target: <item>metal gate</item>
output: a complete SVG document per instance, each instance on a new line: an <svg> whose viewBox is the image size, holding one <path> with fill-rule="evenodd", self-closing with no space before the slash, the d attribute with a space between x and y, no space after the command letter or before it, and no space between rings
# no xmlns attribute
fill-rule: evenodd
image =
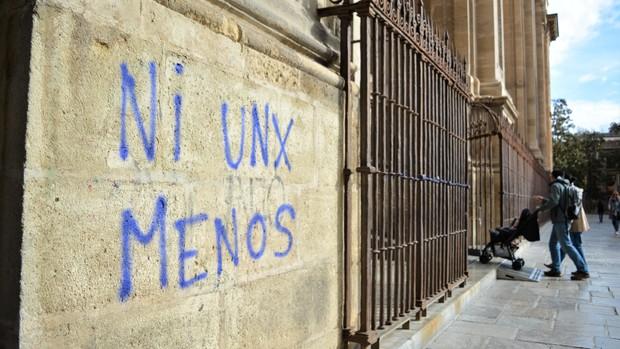
<svg viewBox="0 0 620 349"><path fill-rule="evenodd" d="M470 226L471 234L469 240L469 245L473 254L489 242L489 230L499 226L510 225L514 219L518 218L522 209L527 208L533 208L536 204L532 198L536 195L547 196L548 188L546 172L527 147L512 130L510 125L489 107L482 103L473 103L472 108L469 136L471 156L471 181L472 185ZM540 220L544 222L544 214Z"/></svg>
<svg viewBox="0 0 620 349"><path fill-rule="evenodd" d="M523 142L512 132L508 129L500 133L501 141L501 162L502 166L501 173L502 182L501 189L501 219L502 225L509 225L513 220L518 218L522 209L527 208L533 209L537 204L532 197L537 196L548 196L548 179L547 172ZM541 221L546 220L546 215L542 215Z"/></svg>
<svg viewBox="0 0 620 349"><path fill-rule="evenodd" d="M467 275L467 131L469 107L469 86L464 61L457 58L450 47L447 36L440 38L424 13L421 1L381 0L364 0L355 2L343 0L336 6L318 10L321 16L339 16L341 26L341 74L346 82L345 131L351 115L351 66L354 61L360 66L359 161L356 168L360 178L360 268L359 321L355 325L347 317L351 306L351 275L349 253L352 244L349 232L347 186L349 172L345 171L345 317L344 324L345 340L359 343L364 347L378 348L381 336L426 314L427 306L436 301L444 301L454 287L463 286ZM359 39L352 39L353 17L359 25ZM359 57L352 57L353 44L359 44Z"/></svg>

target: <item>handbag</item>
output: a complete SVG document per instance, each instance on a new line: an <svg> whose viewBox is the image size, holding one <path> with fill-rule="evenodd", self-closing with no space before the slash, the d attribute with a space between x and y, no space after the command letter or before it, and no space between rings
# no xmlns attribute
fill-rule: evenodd
<svg viewBox="0 0 620 349"><path fill-rule="evenodd" d="M582 207L579 212L578 217L574 220L573 221L571 225L570 232L585 232L589 230L590 228L588 221L587 222L587 217Z"/></svg>

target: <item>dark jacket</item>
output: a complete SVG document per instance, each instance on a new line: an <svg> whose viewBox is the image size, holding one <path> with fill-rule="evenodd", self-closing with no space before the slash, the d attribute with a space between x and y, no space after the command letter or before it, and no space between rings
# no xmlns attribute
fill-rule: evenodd
<svg viewBox="0 0 620 349"><path fill-rule="evenodd" d="M558 177L557 179L550 184L550 193L549 198L546 199L541 206L537 209L541 211L550 210L550 216L552 223L564 223L569 221L562 207L566 207L566 197L565 192L570 184L568 180L563 179L562 177Z"/></svg>
<svg viewBox="0 0 620 349"><path fill-rule="evenodd" d="M609 213L610 213L610 217L617 217L620 212L620 200L613 197L610 197L608 205Z"/></svg>

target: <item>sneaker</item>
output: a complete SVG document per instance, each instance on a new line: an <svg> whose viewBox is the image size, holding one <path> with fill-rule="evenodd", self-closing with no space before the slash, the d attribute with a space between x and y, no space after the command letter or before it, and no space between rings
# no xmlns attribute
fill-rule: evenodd
<svg viewBox="0 0 620 349"><path fill-rule="evenodd" d="M543 265L549 269L553 269L553 264L551 263L547 264L545 264Z"/></svg>
<svg viewBox="0 0 620 349"><path fill-rule="evenodd" d="M554 270L544 271L544 275L548 277L561 277L562 275L560 271Z"/></svg>
<svg viewBox="0 0 620 349"><path fill-rule="evenodd" d="M576 271L571 277L571 280L575 280L577 281L587 279L590 277L588 273L580 271Z"/></svg>

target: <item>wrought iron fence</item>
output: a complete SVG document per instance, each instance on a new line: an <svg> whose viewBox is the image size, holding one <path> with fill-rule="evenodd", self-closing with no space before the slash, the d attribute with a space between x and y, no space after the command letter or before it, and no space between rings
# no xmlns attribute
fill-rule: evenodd
<svg viewBox="0 0 620 349"><path fill-rule="evenodd" d="M351 115L351 61L360 63L359 163L357 168L360 178L360 272L359 323L355 326L347 318L351 300L350 255L352 232L345 220L345 340L378 349L381 336L396 328L408 325L411 320L426 315L426 309L432 302L445 300L453 288L464 285L467 275L467 157L468 151L467 132L470 95L464 61L458 59L451 48L447 36L440 37L435 31L419 1L369 0L354 2L344 0L337 6L319 10L321 16L339 16L341 25L341 73L346 82L345 130L349 129L349 119ZM359 40L352 40L352 24L354 15L359 19ZM360 59L352 59L352 46L355 42L360 48ZM345 212L348 208L347 187L349 172L345 168Z"/></svg>
<svg viewBox="0 0 620 349"><path fill-rule="evenodd" d="M489 107L481 103L472 104L471 122L469 129L469 137L471 153L471 171L472 193L470 204L471 208L470 225L472 233L469 238L469 245L473 252L479 250L490 241L489 230L501 225L510 225L514 219L518 218L522 209L527 208L533 208L536 204L532 197L536 195L546 196L548 192L547 177L546 172L527 147L512 130L509 124ZM545 216L541 215L541 222Z"/></svg>

